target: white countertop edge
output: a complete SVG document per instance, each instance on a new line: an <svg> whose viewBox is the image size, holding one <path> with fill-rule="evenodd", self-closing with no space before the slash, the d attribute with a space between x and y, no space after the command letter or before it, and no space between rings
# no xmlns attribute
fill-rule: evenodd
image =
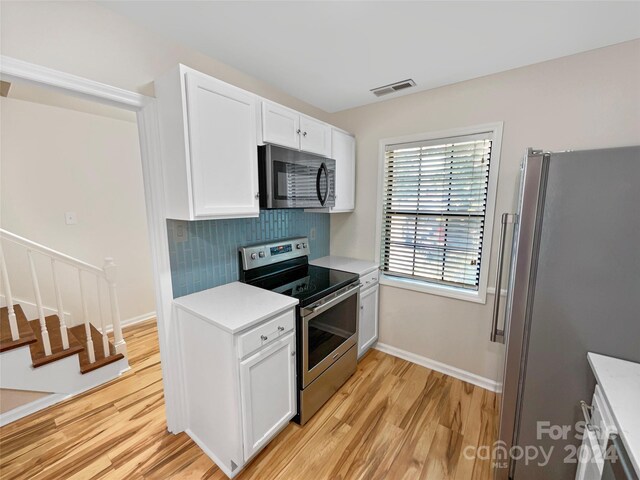
<svg viewBox="0 0 640 480"><path fill-rule="evenodd" d="M632 439L628 430L621 424L617 405L610 399L611 392L607 392L607 386L609 379L604 378L602 370L603 366L597 365L598 360L602 359L606 361L617 361L631 364L635 362L618 359L604 355L588 352L587 356L588 360L597 382L600 386L608 406L612 414L619 435L622 439L630 459L638 475L640 475L640 448L640 444L635 446L634 442L640 443L640 431L635 432ZM640 411L636 407L635 411L638 416L638 420L635 424L640 425ZM637 364L639 373L640 371L640 364Z"/></svg>
<svg viewBox="0 0 640 480"><path fill-rule="evenodd" d="M256 325L261 323L266 320L295 307L300 302L296 299L292 299L291 304L270 312L269 313L256 318L244 324L240 327L232 329L225 325L217 322L185 306L174 301L175 307L191 314L202 320L223 330L233 335L247 330Z"/></svg>
<svg viewBox="0 0 640 480"><path fill-rule="evenodd" d="M351 273L356 273L362 276L371 273L379 268L379 264L372 261L340 256L330 255L308 261L312 265L316 265L343 271L347 271ZM362 270L354 271L348 269L348 263L353 263L370 264L370 266L366 267ZM346 263L347 268L344 267Z"/></svg>

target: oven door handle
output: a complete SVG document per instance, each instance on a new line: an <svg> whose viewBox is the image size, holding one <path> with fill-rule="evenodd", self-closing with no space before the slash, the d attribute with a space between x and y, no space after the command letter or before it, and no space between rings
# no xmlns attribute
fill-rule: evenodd
<svg viewBox="0 0 640 480"><path fill-rule="evenodd" d="M359 292L360 287L359 283L355 283L346 287L344 292L332 299L322 304L315 307L302 309L302 316L304 320L310 319L322 313L331 308L348 297L353 295Z"/></svg>

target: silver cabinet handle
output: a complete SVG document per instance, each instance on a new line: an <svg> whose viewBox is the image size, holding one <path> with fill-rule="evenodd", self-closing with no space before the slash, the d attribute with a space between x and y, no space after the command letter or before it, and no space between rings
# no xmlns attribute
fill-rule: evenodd
<svg viewBox="0 0 640 480"><path fill-rule="evenodd" d="M599 431L598 427L592 424L591 415L591 411L593 410L593 406L588 405L585 401L581 400L580 405L586 425L586 428L590 431Z"/></svg>
<svg viewBox="0 0 640 480"><path fill-rule="evenodd" d="M307 136L307 132L305 132L307 131L303 132L303 136L307 137L305 136Z"/></svg>
<svg viewBox="0 0 640 480"><path fill-rule="evenodd" d="M299 129L297 129L296 133L299 134L301 133L301 130Z"/></svg>
<svg viewBox="0 0 640 480"><path fill-rule="evenodd" d="M284 327L280 326L278 326L278 330L280 331L284 331L285 329Z"/></svg>
<svg viewBox="0 0 640 480"><path fill-rule="evenodd" d="M258 199L259 199L260 194L259 193L258 191L255 195L255 198Z"/></svg>
<svg viewBox="0 0 640 480"><path fill-rule="evenodd" d="M296 352L294 351L292 351L291 355L292 357L296 355Z"/></svg>
<svg viewBox="0 0 640 480"><path fill-rule="evenodd" d="M268 340L268 337L264 335L261 335L261 340L264 341Z"/></svg>
<svg viewBox="0 0 640 480"><path fill-rule="evenodd" d="M504 330L498 329L498 324L500 305L502 279L502 275L504 264L504 251L506 235L506 225L513 222L515 216L504 212L501 219L501 223L499 247L497 263L497 267L495 287L492 324L490 338L490 342L497 342L497 336L503 337L500 343L504 343Z"/></svg>

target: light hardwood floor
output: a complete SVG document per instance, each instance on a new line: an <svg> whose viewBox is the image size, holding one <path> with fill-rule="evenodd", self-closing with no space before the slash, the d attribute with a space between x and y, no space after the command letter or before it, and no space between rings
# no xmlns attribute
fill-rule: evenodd
<svg viewBox="0 0 640 480"><path fill-rule="evenodd" d="M490 466L487 461L466 459L465 447L491 444L496 434L496 395L458 380L374 350L359 363L357 372L325 406L303 428L291 423L237 478L241 480L293 479L490 479ZM117 380L0 429L0 479L132 479L143 478L166 479L223 479L227 478L185 434L173 435L166 432L157 333L154 321L125 329L132 370Z"/></svg>

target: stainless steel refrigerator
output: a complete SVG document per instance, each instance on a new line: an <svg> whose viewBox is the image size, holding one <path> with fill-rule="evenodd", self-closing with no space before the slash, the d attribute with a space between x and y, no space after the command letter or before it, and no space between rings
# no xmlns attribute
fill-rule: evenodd
<svg viewBox="0 0 640 480"><path fill-rule="evenodd" d="M571 450L579 445L574 427L582 418L579 400L590 402L596 383L587 361L587 351L640 362L640 146L609 149L547 153L531 150L523 163L518 212L503 215L498 278L506 277L508 281L504 323L500 317L500 296L496 294L492 340L504 343L499 438L503 448L518 458L518 447L548 451L554 446L548 463L509 459L496 466L496 478L520 480L539 479L574 479L577 465L571 457ZM554 429L551 436L545 426L568 426L571 430L565 435ZM508 238L513 238L509 264Z"/></svg>

